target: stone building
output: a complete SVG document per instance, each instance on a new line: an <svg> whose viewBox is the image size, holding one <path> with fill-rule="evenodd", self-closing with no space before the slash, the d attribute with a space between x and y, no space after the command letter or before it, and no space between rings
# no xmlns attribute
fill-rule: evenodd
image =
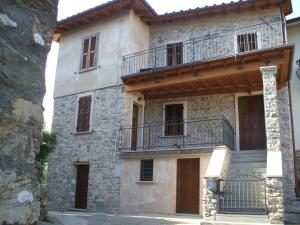
<svg viewBox="0 0 300 225"><path fill-rule="evenodd" d="M294 45L287 41L285 16L292 12L291 0L272 0L268 1L248 0L158 15L145 0L124 0L109 2L58 22L53 39L60 43L55 85L53 129L58 135L58 144L49 161L49 200L52 206L58 208L79 208L94 212L151 213L193 213L201 215L208 221L216 221L221 213L261 214L269 218L270 223L281 223L285 218L284 211L295 199L295 187L291 114L289 93L290 65L293 55Z"/></svg>

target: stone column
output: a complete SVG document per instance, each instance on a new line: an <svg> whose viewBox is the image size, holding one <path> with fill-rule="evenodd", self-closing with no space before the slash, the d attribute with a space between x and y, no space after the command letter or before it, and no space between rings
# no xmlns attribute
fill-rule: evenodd
<svg viewBox="0 0 300 225"><path fill-rule="evenodd" d="M269 222L272 224L278 224L283 223L283 202L282 179L282 161L281 144L281 140L278 108L277 91L276 77L277 73L277 66L269 66L267 67L261 67L260 69L262 73L263 84L264 102L265 117L266 131L268 156L267 161L267 179L266 183L267 187L267 205L269 217Z"/></svg>
<svg viewBox="0 0 300 225"><path fill-rule="evenodd" d="M217 182L218 178L204 178L203 181L204 181L203 184L203 216L205 221L214 221L216 220L216 216L218 209L218 194L216 193L217 189Z"/></svg>

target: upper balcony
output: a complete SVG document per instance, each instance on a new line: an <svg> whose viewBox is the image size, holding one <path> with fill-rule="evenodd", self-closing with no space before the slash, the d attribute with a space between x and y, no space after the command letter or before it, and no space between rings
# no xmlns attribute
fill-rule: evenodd
<svg viewBox="0 0 300 225"><path fill-rule="evenodd" d="M204 37L199 37L194 39L167 45L128 55L123 57L122 75L125 76L159 70L184 64L188 64L226 57L248 52L275 47L285 44L283 32L284 27L282 21L277 21L279 22L263 23L240 28L219 33L209 34Z"/></svg>
<svg viewBox="0 0 300 225"><path fill-rule="evenodd" d="M207 34L206 36L147 50L129 55L123 57L122 70L122 79L125 84L125 91L130 92L138 92L143 93L146 99L164 97L188 96L193 95L197 92L197 95L246 91L257 91L262 89L262 81L259 67L271 64L277 65L279 69L278 85L285 83L288 79L290 58L293 46L287 45L285 34L285 23L281 21L274 22L266 22L245 27L241 27L223 32L211 34ZM176 94L171 92L177 89L179 93Z"/></svg>

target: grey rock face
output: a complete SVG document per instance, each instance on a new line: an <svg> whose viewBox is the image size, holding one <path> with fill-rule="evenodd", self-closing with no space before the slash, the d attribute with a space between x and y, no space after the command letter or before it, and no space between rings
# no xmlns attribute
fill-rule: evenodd
<svg viewBox="0 0 300 225"><path fill-rule="evenodd" d="M38 219L40 207L40 193L39 176L37 166L35 162L35 157L39 149L43 119L42 114L42 102L45 91L44 76L44 72L47 54L50 48L52 36L52 29L56 21L57 1L44 0L40 1L10 0L2 0L0 6L0 101L0 210L0 224L4 223L11 224L34 224ZM40 33L45 41L45 46L35 45L33 38L33 27L36 20L40 20Z"/></svg>

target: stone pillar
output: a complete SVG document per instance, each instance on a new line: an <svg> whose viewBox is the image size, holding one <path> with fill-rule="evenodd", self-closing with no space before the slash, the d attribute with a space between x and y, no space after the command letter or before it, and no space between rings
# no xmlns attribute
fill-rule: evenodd
<svg viewBox="0 0 300 225"><path fill-rule="evenodd" d="M216 216L218 209L218 194L216 193L217 189L217 182L218 178L204 178L203 186L203 216L205 221L214 221L216 220Z"/></svg>
<svg viewBox="0 0 300 225"><path fill-rule="evenodd" d="M266 181L267 187L267 205L269 217L269 222L272 224L278 224L283 223L283 202L282 179L282 164L281 141L279 115L278 106L276 77L277 73L277 66L269 66L267 67L261 67L260 69L262 73L263 85L264 100L265 120L266 127L267 147L268 152L267 165L267 183Z"/></svg>

